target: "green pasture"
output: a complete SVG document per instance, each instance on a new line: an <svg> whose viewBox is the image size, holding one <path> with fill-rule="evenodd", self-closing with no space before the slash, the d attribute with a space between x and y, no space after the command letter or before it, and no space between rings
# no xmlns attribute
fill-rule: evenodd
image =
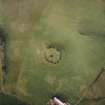
<svg viewBox="0 0 105 105"><path fill-rule="evenodd" d="M19 99L25 102L29 103L33 105L46 105L50 98L56 94L64 96L72 104L70 105L75 105L80 98L82 93L95 79L99 73L101 69L105 66L105 8L105 4L104 0L20 0L0 0L0 7L1 25L8 34L7 37L7 44L6 51L8 72L6 78L5 84L2 84L3 88L3 92L15 95ZM48 62L48 60L50 60L57 63ZM49 58L51 53L53 58ZM2 74L0 70L0 78ZM103 90L99 90L100 92L101 94ZM105 96L105 91L103 93Z"/></svg>

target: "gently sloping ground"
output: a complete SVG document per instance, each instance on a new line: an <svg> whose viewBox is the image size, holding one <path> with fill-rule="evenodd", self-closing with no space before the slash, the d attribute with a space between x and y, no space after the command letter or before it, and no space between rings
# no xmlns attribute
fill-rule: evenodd
<svg viewBox="0 0 105 105"><path fill-rule="evenodd" d="M81 95L80 100L75 104L78 105L84 104L84 102L87 102L87 104L92 105L90 104L99 105L100 101L103 105L105 103L104 99L105 101L105 91L104 93L105 87L104 83L105 79L105 68L103 67L100 71L99 73L90 85L85 89L83 91Z"/></svg>
<svg viewBox="0 0 105 105"><path fill-rule="evenodd" d="M2 1L2 4L4 12L4 17L5 23L9 29L8 52L7 50L8 62L8 66L9 64L7 78L5 85L5 92L9 92L16 95L21 99L29 102L35 105L40 105L45 104L50 100L48 99L56 94L61 94L67 97L70 103L74 104L78 99L80 94L87 86L91 84L91 83L98 74L100 72L100 68L104 66L105 62L105 36L100 32L105 31L103 27L104 21L103 7L100 1L96 0L97 1L81 0L68 0L68 2L64 0L57 0L59 1L54 0L49 2L46 0L27 0L20 1L14 0L9 0L5 1ZM46 61L45 56L48 56ZM56 61L58 63L51 63ZM89 28L91 23L91 29ZM59 55L61 56L59 61ZM50 50L48 46L50 46Z"/></svg>

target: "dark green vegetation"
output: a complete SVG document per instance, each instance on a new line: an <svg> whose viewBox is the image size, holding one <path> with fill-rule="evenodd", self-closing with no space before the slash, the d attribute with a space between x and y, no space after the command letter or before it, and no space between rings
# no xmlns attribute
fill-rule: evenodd
<svg viewBox="0 0 105 105"><path fill-rule="evenodd" d="M11 94L16 95L20 99L33 105L46 105L50 98L56 94L61 94L66 97L68 101L74 105L79 103L81 105L87 105L86 102L88 100L92 101L101 99L100 101L102 105L104 103L105 91L104 92L105 87L104 83L105 79L103 75L105 70L101 69L105 66L105 1L103 0L0 0L0 19L1 25L8 34L6 37L7 42L6 47L7 69L8 73L7 72L5 83L2 83L3 77L2 71L0 68L1 87L1 91ZM92 105L100 105L98 101L97 103ZM83 100L87 100L82 103ZM91 105L91 103L88 104Z"/></svg>
<svg viewBox="0 0 105 105"><path fill-rule="evenodd" d="M13 96L5 95L1 93L0 94L0 105L29 105L27 104L22 102L15 97Z"/></svg>

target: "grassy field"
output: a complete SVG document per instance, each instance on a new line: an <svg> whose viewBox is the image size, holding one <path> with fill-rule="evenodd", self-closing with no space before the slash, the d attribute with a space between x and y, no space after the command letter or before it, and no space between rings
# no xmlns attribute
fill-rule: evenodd
<svg viewBox="0 0 105 105"><path fill-rule="evenodd" d="M29 105L27 104L26 104L17 99L16 97L2 94L1 92L0 95L0 105Z"/></svg>
<svg viewBox="0 0 105 105"><path fill-rule="evenodd" d="M58 94L62 95L67 97L68 101L74 105L79 99L81 94L84 90L86 88L91 84L100 72L101 68L105 66L105 7L104 9L105 4L104 0L44 0L24 0L20 1L16 0L3 0L5 1L0 0L1 16L2 16L1 21L2 25L8 34L7 41L8 42L7 47L7 59L8 71L6 83L4 85L3 91L9 93L16 95L20 99L33 105L45 105L53 95Z"/></svg>

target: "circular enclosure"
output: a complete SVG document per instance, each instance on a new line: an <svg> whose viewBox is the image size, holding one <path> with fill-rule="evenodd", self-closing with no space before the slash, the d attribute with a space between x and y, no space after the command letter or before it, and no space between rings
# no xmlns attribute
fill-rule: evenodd
<svg viewBox="0 0 105 105"><path fill-rule="evenodd" d="M50 44L52 45L47 46L45 50L44 56L46 61L49 63L55 64L59 63L62 57L62 52L60 48L56 45Z"/></svg>

